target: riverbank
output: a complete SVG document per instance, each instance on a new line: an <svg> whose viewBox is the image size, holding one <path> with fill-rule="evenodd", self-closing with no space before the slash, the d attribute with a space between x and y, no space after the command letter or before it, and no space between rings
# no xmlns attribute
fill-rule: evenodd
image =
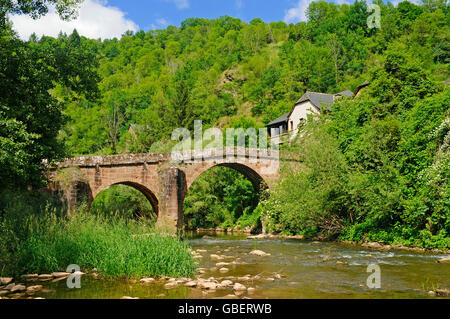
<svg viewBox="0 0 450 319"><path fill-rule="evenodd" d="M409 247L401 245L392 245L383 243L373 242L357 243L359 242L333 240L326 237L319 237L307 238L303 235L290 235L268 234L264 234L252 235L250 230L228 230L217 228L213 228L211 229L206 229L190 230L190 232L201 234L205 233L228 234L238 234L247 235L247 239L273 239L275 240L280 239L287 240L291 239L298 240L306 240L314 242L312 243L330 242L334 242L346 244L383 251L397 250L404 251L408 251L420 253L450 254L450 250L432 249L427 249L419 247Z"/></svg>
<svg viewBox="0 0 450 319"><path fill-rule="evenodd" d="M313 243L328 242L335 242L340 243L367 248L383 251L389 251L393 250L408 251L420 253L446 254L450 254L450 250L431 249L427 249L418 247L408 247L401 245L391 245L382 243L374 242L361 243L349 241L324 240L319 238L314 238L311 240ZM289 239L306 240L305 236L300 235L292 236L281 235L267 234L259 234L261 235L249 236L246 238L251 239Z"/></svg>
<svg viewBox="0 0 450 319"><path fill-rule="evenodd" d="M192 276L184 277L172 276L121 278L108 278L92 270L81 276L81 289L68 289L66 280L50 279L44 282L45 276L30 275L15 280L16 285L21 284L31 292L24 291L20 294L8 294L4 298L87 299L272 299L371 298L431 298L448 298L443 294L449 291L448 279L450 275L450 269L447 264L438 263L444 256L435 254L412 253L404 251L384 251L335 242L315 242L304 240L261 240L247 239L244 235L216 234L210 233L208 238L204 239L199 234L186 237L185 240L191 248L190 253L198 262L198 268ZM380 265L382 273L382 287L378 289L370 289L367 285L367 266L375 263ZM32 294L33 286L42 286L42 289Z"/></svg>

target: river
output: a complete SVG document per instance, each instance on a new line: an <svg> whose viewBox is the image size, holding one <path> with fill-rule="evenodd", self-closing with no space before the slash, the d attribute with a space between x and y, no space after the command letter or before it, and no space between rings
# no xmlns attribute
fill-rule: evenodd
<svg viewBox="0 0 450 319"><path fill-rule="evenodd" d="M368 298L436 298L428 296L428 292L434 288L450 289L450 265L436 263L440 259L450 255L424 254L406 251L378 251L341 243L317 243L295 240L249 240L243 235L211 235L211 238L203 238L203 234L192 236L188 239L194 250L201 250L200 267L204 269L203 278L215 277L219 282L226 279L254 288L254 291L240 294L239 298L277 299ZM44 284L45 289L34 296L50 299L117 299L127 296L143 299L199 299L222 298L226 296L234 295L233 288L211 292L182 286L168 290L164 288L165 281L144 285L134 281L95 279L88 275L82 277L81 289L68 289L65 280ZM372 289L367 286L367 279L372 274L367 272L368 265L380 266L381 289ZM261 250L271 255L262 257L248 254L254 250ZM212 260L211 254L228 257L222 261ZM228 265L216 267L217 262L233 263ZM218 270L223 267L228 268L228 273L222 273ZM245 275L251 280L244 279Z"/></svg>

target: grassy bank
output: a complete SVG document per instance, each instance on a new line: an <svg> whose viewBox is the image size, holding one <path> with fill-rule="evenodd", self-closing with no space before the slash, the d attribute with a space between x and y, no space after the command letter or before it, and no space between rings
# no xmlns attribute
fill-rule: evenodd
<svg viewBox="0 0 450 319"><path fill-rule="evenodd" d="M40 216L30 215L18 222L10 219L14 216L6 214L1 219L0 250L0 275L18 276L25 273L47 273L65 270L68 265L76 264L86 271L95 268L105 277L120 278L120 277L139 278L147 276L189 277L195 272L195 262L190 254L188 245L175 238L162 234L145 222L112 217L97 216L84 212L80 212L70 219L57 217L56 213L48 211Z"/></svg>

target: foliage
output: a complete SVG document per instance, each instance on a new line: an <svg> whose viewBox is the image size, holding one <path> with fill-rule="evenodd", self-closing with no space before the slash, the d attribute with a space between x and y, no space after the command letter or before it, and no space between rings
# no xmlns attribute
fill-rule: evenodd
<svg viewBox="0 0 450 319"><path fill-rule="evenodd" d="M386 52L383 64L372 67L371 79L372 86L357 99L341 101L335 104L331 112L322 116L320 120L310 121L301 132L301 138L287 149L299 152L304 162L300 167L287 168L279 185L273 192L269 200L262 203L261 208L265 216L266 228L271 231L312 235L325 234L347 240L362 241L372 241L430 248L448 249L450 242L449 188L448 123L450 89L439 85L430 80L431 76L407 53L395 50Z"/></svg>
<svg viewBox="0 0 450 319"><path fill-rule="evenodd" d="M250 227L256 224L257 220L252 212L257 205L259 198L258 194L254 191L253 186L243 175L231 169L220 167L216 167L206 172L196 180L190 189L186 197L184 204L185 223L189 229L204 228L215 228L219 227L224 229L233 228L241 228ZM249 223L249 221L255 221L255 223Z"/></svg>
<svg viewBox="0 0 450 319"><path fill-rule="evenodd" d="M187 224L193 227L230 227L258 222L262 218L268 230L287 233L326 234L352 240L372 240L428 247L448 247L449 230L448 146L449 87L441 83L449 78L450 41L449 12L446 0L428 0L419 5L404 1L395 6L375 1L381 7L382 29L367 28L367 3L363 1L339 5L322 1L311 3L307 11L308 21L289 25L282 22L266 23L257 18L249 23L226 16L211 20L189 18L178 27L170 26L163 30L127 32L119 39L93 40L80 37L76 31L69 35L61 34L56 38L32 36L28 42L19 41L6 24L1 26L0 55L0 165L5 168L0 174L5 185L40 185L42 159L51 161L63 156L168 151L173 142L169 140L173 129L183 127L192 128L193 119L202 119L204 128L217 127L260 126L290 111L294 103L307 91L334 93L349 89L354 91L362 82L369 81L371 85L357 98L338 101L330 113L306 127L303 139L293 146L294 150L303 152L304 166L285 168L285 174L278 188L255 211L257 197L248 181L224 170L206 173L191 189L186 199ZM62 13L71 13L77 1L2 1L2 13L14 12L35 15L45 14L48 3L62 4Z"/></svg>
<svg viewBox="0 0 450 319"><path fill-rule="evenodd" d="M188 246L177 239L158 232L149 225L142 221L135 221L117 216L113 217L97 216L81 210L70 219L61 218L50 208L38 215L11 208L0 218L0 232L1 247L0 264L4 267L0 271L1 275L9 275L18 276L25 273L46 273L65 270L68 265L76 264L86 271L95 268L105 277L120 278L141 278L147 276L160 276L187 277L193 275L195 268L195 262L190 253Z"/></svg>
<svg viewBox="0 0 450 319"><path fill-rule="evenodd" d="M125 219L135 219L144 220L148 223L155 222L157 217L148 199L140 192L129 186L115 185L100 193L92 204L91 213L101 216L119 216Z"/></svg>

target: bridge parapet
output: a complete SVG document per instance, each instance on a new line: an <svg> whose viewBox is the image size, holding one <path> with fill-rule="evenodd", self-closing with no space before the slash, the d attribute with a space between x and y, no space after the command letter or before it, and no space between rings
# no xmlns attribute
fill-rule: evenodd
<svg viewBox="0 0 450 319"><path fill-rule="evenodd" d="M247 160L254 162L271 161L277 160L281 157L279 151L268 149L256 149L231 147L200 150L184 151L168 153L129 154L85 156L75 158L67 159L57 164L55 168L64 168L76 166L82 168L101 166L128 165L148 163L146 164L155 164L167 162L178 163L186 163L202 161L220 161L226 159L230 162L241 162Z"/></svg>

